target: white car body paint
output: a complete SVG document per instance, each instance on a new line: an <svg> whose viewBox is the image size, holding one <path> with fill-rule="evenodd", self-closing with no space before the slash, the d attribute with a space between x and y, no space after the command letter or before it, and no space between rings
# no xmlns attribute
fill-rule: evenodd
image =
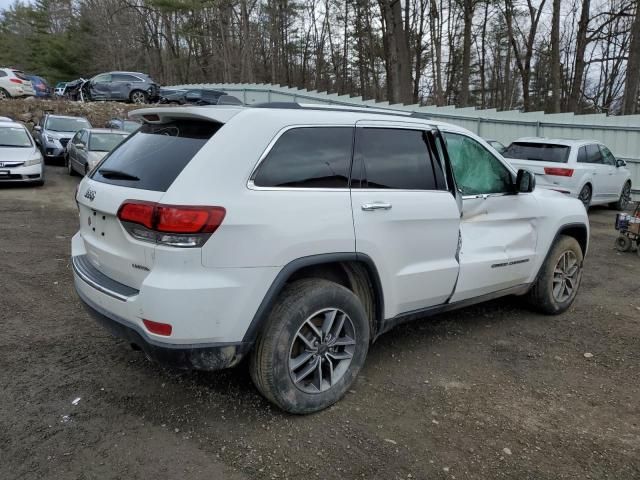
<svg viewBox="0 0 640 480"><path fill-rule="evenodd" d="M253 171L281 133L294 126L345 126L370 125L454 132L470 136L494 152L482 139L463 129L435 121L357 111L220 107L150 108L133 112L133 116L157 115L161 118L197 118L224 123L164 192L137 189L103 183L88 177L81 180L76 198L79 204L80 230L72 240L72 257L84 256L105 276L139 292L123 301L97 290L75 274L75 285L82 298L137 329L156 342L174 345L241 342L269 288L285 266L300 258L329 253L355 253L368 255L377 268L384 298L384 315L386 319L447 302L469 299L533 282L560 228L577 223L588 230L588 218L580 201L541 188L531 193L460 198L446 191L431 191L268 188L255 187L250 179ZM227 213L221 226L201 248L177 248L140 241L129 235L116 215L123 202L132 199L175 205L223 206ZM171 337L162 337L145 330L142 319L168 323L174 327ZM386 202L393 208L372 212L361 209L363 203ZM457 261L459 234L463 240ZM496 155L515 176L516 171Z"/></svg>
<svg viewBox="0 0 640 480"><path fill-rule="evenodd" d="M512 143L524 142L528 143L562 145L570 148L568 161L564 163L537 161L508 158L508 152L504 152L506 159L515 169L526 169L536 174L537 187L559 191L577 199L584 186L588 184L592 187L592 196L590 205L601 205L616 202L620 197L623 187L631 178L631 173L626 167L603 164L584 163L578 162L578 155L580 148L590 145L605 145L598 141L536 138L519 138ZM571 177L545 174L545 168L566 168L574 170Z"/></svg>

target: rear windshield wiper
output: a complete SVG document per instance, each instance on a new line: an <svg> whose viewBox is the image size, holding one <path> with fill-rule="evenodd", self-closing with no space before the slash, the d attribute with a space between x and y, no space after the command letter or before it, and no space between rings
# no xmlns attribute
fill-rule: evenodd
<svg viewBox="0 0 640 480"><path fill-rule="evenodd" d="M139 178L123 171L108 169L102 168L98 170L101 175L106 178L111 179L115 179L135 181L139 181Z"/></svg>

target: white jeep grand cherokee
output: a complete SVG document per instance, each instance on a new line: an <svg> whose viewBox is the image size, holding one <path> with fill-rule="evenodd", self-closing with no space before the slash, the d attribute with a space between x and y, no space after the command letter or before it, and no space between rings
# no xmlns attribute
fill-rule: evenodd
<svg viewBox="0 0 640 480"><path fill-rule="evenodd" d="M322 108L292 104L259 108L225 107L150 108L132 112L144 125L103 160L78 186L80 230L71 243L76 290L90 312L107 328L137 346L158 362L189 368L213 370L232 366L248 355L253 382L268 399L288 412L308 413L330 406L344 395L362 367L370 344L380 335L399 323L509 294L524 295L537 310L553 315L565 311L575 300L589 237L588 219L581 203L554 191L534 189L534 176L527 171L513 171L482 139L461 128L412 116L361 109Z"/></svg>

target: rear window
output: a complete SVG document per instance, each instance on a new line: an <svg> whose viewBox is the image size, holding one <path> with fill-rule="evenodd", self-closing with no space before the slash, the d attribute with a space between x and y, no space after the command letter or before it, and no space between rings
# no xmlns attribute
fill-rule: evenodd
<svg viewBox="0 0 640 480"><path fill-rule="evenodd" d="M560 163L565 163L569 160L570 146L551 144L539 143L516 142L509 145L501 155L507 158L536 161Z"/></svg>
<svg viewBox="0 0 640 480"><path fill-rule="evenodd" d="M169 123L159 124L143 124L137 132L133 134L105 158L92 173L91 178L104 183L140 189L165 192L185 167L222 125L221 123L193 120L177 120Z"/></svg>

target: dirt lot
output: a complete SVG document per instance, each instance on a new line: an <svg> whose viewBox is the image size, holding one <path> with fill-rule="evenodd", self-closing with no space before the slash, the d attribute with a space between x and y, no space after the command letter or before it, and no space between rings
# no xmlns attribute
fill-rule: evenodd
<svg viewBox="0 0 640 480"><path fill-rule="evenodd" d="M613 251L613 212L601 208L592 210L592 242L581 293L571 311L559 317L544 317L525 310L518 299L506 299L403 326L382 337L370 350L368 361L354 388L345 399L326 411L307 417L289 416L270 406L252 387L245 366L218 373L179 373L161 369L95 325L82 308L73 290L69 259L70 238L78 226L72 195L77 180L66 176L61 167L49 167L45 188L1 188L0 196L0 479L305 479L418 479L461 478L556 479L561 478L640 479L640 257Z"/></svg>

